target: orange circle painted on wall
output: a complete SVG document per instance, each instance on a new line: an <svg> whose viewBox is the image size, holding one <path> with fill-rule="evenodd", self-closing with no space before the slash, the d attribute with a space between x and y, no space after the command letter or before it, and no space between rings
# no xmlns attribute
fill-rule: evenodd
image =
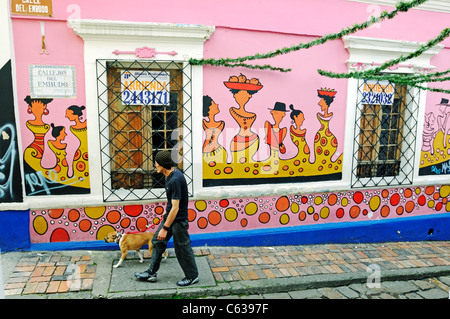
<svg viewBox="0 0 450 319"><path fill-rule="evenodd" d="M195 220L197 214L196 214L195 210L191 209L188 209L188 221L191 222Z"/></svg>
<svg viewBox="0 0 450 319"><path fill-rule="evenodd" d="M335 205L337 201L337 199L338 199L336 194L330 194L328 197L328 204L331 206Z"/></svg>
<svg viewBox="0 0 450 319"><path fill-rule="evenodd" d="M197 224L200 229L205 229L207 226L208 222L206 218L204 217L202 217L198 219Z"/></svg>
<svg viewBox="0 0 450 319"><path fill-rule="evenodd" d="M264 224L268 223L270 220L270 214L266 212L264 212L260 214L258 218L259 222L263 223Z"/></svg>
<svg viewBox="0 0 450 319"><path fill-rule="evenodd" d="M123 218L120 223L120 226L123 228L127 228L129 227L131 223L131 219L129 218Z"/></svg>
<svg viewBox="0 0 450 319"><path fill-rule="evenodd" d="M435 187L433 186L429 186L425 188L425 194L430 195L434 193L435 189Z"/></svg>
<svg viewBox="0 0 450 319"><path fill-rule="evenodd" d="M390 211L390 210L389 206L385 205L381 207L380 213L382 217L387 217L389 215Z"/></svg>
<svg viewBox="0 0 450 319"><path fill-rule="evenodd" d="M81 220L79 224L79 229L84 232L86 232L90 230L92 225L91 221L86 219L82 220Z"/></svg>
<svg viewBox="0 0 450 319"><path fill-rule="evenodd" d="M413 193L411 189L410 188L406 188L404 191L404 196L407 198L411 197Z"/></svg>
<svg viewBox="0 0 450 319"><path fill-rule="evenodd" d="M113 224L117 223L120 219L121 215L120 212L116 210L111 210L113 211L108 212L106 216L107 220L111 223Z"/></svg>
<svg viewBox="0 0 450 319"><path fill-rule="evenodd" d="M148 223L147 219L143 217L139 217L136 221L136 227L138 231L142 231L146 229L148 224Z"/></svg>
<svg viewBox="0 0 450 319"><path fill-rule="evenodd" d="M408 201L405 205L405 210L407 213L411 213L414 209L415 207L415 203L412 201Z"/></svg>
<svg viewBox="0 0 450 319"><path fill-rule="evenodd" d="M218 225L221 221L222 217L220 213L216 211L211 211L208 215L208 220L210 224L214 226Z"/></svg>
<svg viewBox="0 0 450 319"><path fill-rule="evenodd" d="M349 214L352 219L353 217L353 219L358 217L360 213L360 209L359 206L352 206L350 209L350 210Z"/></svg>
<svg viewBox="0 0 450 319"><path fill-rule="evenodd" d="M301 211L299 214L299 219L300 221L304 221L306 219L306 215L307 216L305 211Z"/></svg>
<svg viewBox="0 0 450 319"><path fill-rule="evenodd" d="M283 212L287 210L289 208L290 204L289 200L287 196L283 196L279 198L276 203L276 209L281 212Z"/></svg>
<svg viewBox="0 0 450 319"><path fill-rule="evenodd" d="M160 206L157 206L155 209L155 213L158 215L162 215L164 212L164 207Z"/></svg>
<svg viewBox="0 0 450 319"><path fill-rule="evenodd" d="M74 222L75 222L80 218L80 214L78 210L76 209L71 209L68 213L68 217L69 221Z"/></svg>
<svg viewBox="0 0 450 319"><path fill-rule="evenodd" d="M48 210L48 213L51 218L56 219L61 217L64 211L64 209L52 209Z"/></svg>

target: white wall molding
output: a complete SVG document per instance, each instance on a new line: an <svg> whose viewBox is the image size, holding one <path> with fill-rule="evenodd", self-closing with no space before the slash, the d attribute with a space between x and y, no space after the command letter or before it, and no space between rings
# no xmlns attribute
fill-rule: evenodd
<svg viewBox="0 0 450 319"><path fill-rule="evenodd" d="M415 9L422 10L440 12L446 13L450 13L450 2L447 0L430 0L425 3L415 8ZM367 3L371 4L380 5L390 6L395 7L396 3L400 1L398 0L347 0L347 1Z"/></svg>
<svg viewBox="0 0 450 319"><path fill-rule="evenodd" d="M424 43L373 38L353 36L347 36L343 38L344 46L348 51L350 55L347 64L350 70L362 71L376 67L383 63L401 56L405 56L419 49ZM400 73L413 73L429 71L435 69L435 66L431 65L430 61L432 57L438 54L444 45L437 45L417 57L404 62L390 69L390 71Z"/></svg>
<svg viewBox="0 0 450 319"><path fill-rule="evenodd" d="M183 24L140 22L114 21L105 20L69 20L68 22L76 34L86 40L91 39L106 40L112 37L117 38L127 37L136 38L162 38L179 39L187 41L193 41L197 40L203 42L210 38L215 29L214 26L193 25Z"/></svg>

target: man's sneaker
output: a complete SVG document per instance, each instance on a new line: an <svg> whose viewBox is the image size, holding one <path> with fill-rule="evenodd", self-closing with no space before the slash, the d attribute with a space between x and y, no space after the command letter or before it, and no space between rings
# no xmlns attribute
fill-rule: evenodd
<svg viewBox="0 0 450 319"><path fill-rule="evenodd" d="M156 282L157 277L156 273L154 274L149 273L151 272L145 271L141 273L134 273L134 275L139 281L143 281Z"/></svg>
<svg viewBox="0 0 450 319"><path fill-rule="evenodd" d="M186 286L197 283L199 282L199 278L197 276L195 279L191 279L185 278L177 282L177 285L180 286Z"/></svg>

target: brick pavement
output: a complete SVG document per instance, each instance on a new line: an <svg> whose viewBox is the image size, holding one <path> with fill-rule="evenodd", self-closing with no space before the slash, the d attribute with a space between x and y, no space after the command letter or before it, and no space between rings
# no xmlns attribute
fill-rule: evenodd
<svg viewBox="0 0 450 319"><path fill-rule="evenodd" d="M194 247L195 256L206 256L213 275L217 283L286 278L305 278L310 275L364 273L370 271L370 266L382 272L385 270L424 269L437 266L450 266L450 241L440 242L407 242L372 244L336 244L292 246L256 247ZM49 295L76 292L92 292L95 276L98 271L95 255L85 251L37 252L23 252L9 277L3 279L5 296L29 295L44 294ZM120 256L120 251L110 251L108 255L111 263ZM144 257L149 261L149 253L145 250ZM129 258L137 258L134 252L129 254ZM174 256L173 249L169 249L170 257Z"/></svg>
<svg viewBox="0 0 450 319"><path fill-rule="evenodd" d="M38 252L25 252L20 259L10 277L5 281L4 288L4 292L5 296L16 295L43 294L51 294L92 290L96 270L96 266L87 252L78 252L78 256L64 255L64 253L56 252L36 253Z"/></svg>
<svg viewBox="0 0 450 319"><path fill-rule="evenodd" d="M399 243L367 244L312 245L298 246L252 247L247 248L233 247L209 247L209 264L217 282L229 282L234 281L292 277L323 274L337 274L353 272L367 272L369 267L375 267L381 271L388 270L419 268L438 266L450 266L450 242L403 242Z"/></svg>

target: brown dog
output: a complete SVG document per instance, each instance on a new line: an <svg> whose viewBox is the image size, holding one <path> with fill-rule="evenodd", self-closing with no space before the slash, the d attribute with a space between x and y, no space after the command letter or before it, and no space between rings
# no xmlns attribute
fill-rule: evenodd
<svg viewBox="0 0 450 319"><path fill-rule="evenodd" d="M140 258L141 263L144 261L142 253L141 254L140 249L143 245L148 244L149 248L150 255L152 254L153 246L151 241L155 233L149 233L147 232L124 234L114 231L113 231L104 238L105 242L111 243L113 242L118 243L122 253L121 258L117 264L112 267L116 268L119 267L128 254L128 250L136 250ZM168 257L168 253L166 250L163 254L165 261Z"/></svg>

